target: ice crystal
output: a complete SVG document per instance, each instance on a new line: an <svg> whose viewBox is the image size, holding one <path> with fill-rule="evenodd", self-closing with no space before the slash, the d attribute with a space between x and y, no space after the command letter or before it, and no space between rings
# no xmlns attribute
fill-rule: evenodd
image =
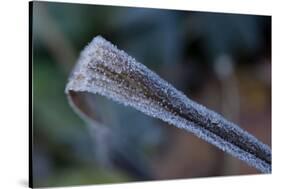
<svg viewBox="0 0 281 189"><path fill-rule="evenodd" d="M76 66L71 75L65 91L69 95L72 105L77 106L77 104L73 103L72 94L84 92L98 94L104 96L127 106L130 106L148 115L162 120L170 124L193 133L200 138L210 143L255 167L261 171L267 173L271 173L271 149L253 136L236 125L228 121L220 115L191 100L167 82L162 79L155 73L142 64L137 61L100 36L96 36L92 41L82 52ZM78 107L79 114L87 114L82 107Z"/></svg>

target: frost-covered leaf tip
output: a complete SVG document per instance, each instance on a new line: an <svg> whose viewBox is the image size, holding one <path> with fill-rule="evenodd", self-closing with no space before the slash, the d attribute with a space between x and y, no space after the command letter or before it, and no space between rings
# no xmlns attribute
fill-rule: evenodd
<svg viewBox="0 0 281 189"><path fill-rule="evenodd" d="M82 106L75 103L76 97L83 93L99 94L125 105L130 106L148 115L162 120L172 125L190 132L202 139L216 146L222 150L229 153L234 156L265 173L271 173L271 149L253 136L236 125L228 121L220 115L189 99L184 94L162 79L158 75L112 44L100 36L96 36L92 41L81 53L80 57L71 75L65 91L69 95L70 102L79 114L86 118L92 118L87 107L87 102Z"/></svg>

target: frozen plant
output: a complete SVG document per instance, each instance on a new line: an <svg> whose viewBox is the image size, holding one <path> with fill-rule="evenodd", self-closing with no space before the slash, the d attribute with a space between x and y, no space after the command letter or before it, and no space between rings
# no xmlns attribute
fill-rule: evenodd
<svg viewBox="0 0 281 189"><path fill-rule="evenodd" d="M267 173L271 173L271 149L253 136L233 123L227 120L217 113L193 101L176 89L170 84L162 79L155 73L115 46L100 36L96 36L92 41L81 53L80 57L70 77L66 87L66 92L71 104L77 113L88 121L94 119L90 112L86 100L84 103L78 102L78 98L82 99L80 95L84 93L97 94L104 96L127 106L130 106L148 115L162 120L172 125L185 130L191 132L200 138L216 146L222 150L244 161L262 172Z"/></svg>

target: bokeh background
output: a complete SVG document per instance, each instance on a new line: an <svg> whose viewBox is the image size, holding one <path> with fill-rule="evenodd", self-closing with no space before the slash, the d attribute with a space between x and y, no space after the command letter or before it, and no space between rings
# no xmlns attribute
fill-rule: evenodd
<svg viewBox="0 0 281 189"><path fill-rule="evenodd" d="M253 174L259 173L258 171L187 132L173 127L163 122L144 115L131 108L122 106L102 97L97 97L96 107L105 120L102 126L92 128L88 126L73 111L67 101L64 91L68 76L78 57L81 50L97 35L101 35L154 71L192 99L222 114L230 120L236 123L271 147L271 16L264 16L184 11L154 9L41 2L33 2L33 20L32 24L33 42L33 59L32 63L33 81L33 176L34 186L60 186L137 181L185 178Z"/></svg>

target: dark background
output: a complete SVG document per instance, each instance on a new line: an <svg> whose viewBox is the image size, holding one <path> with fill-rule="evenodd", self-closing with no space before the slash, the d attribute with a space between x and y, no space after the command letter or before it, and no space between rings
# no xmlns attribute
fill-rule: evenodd
<svg viewBox="0 0 281 189"><path fill-rule="evenodd" d="M249 174L255 174L260 172L189 133L147 116L131 108L122 106L99 96L97 106L100 114L105 116L106 120L103 127L96 129L90 128L76 115L68 104L64 90L70 72L79 56L79 52L97 35L101 35L158 74L192 99L220 113L230 120L236 123L271 147L271 17L267 16L246 15L153 9L40 2L33 2L33 51L32 78L33 96L33 171L34 186L57 186L151 180Z"/></svg>

